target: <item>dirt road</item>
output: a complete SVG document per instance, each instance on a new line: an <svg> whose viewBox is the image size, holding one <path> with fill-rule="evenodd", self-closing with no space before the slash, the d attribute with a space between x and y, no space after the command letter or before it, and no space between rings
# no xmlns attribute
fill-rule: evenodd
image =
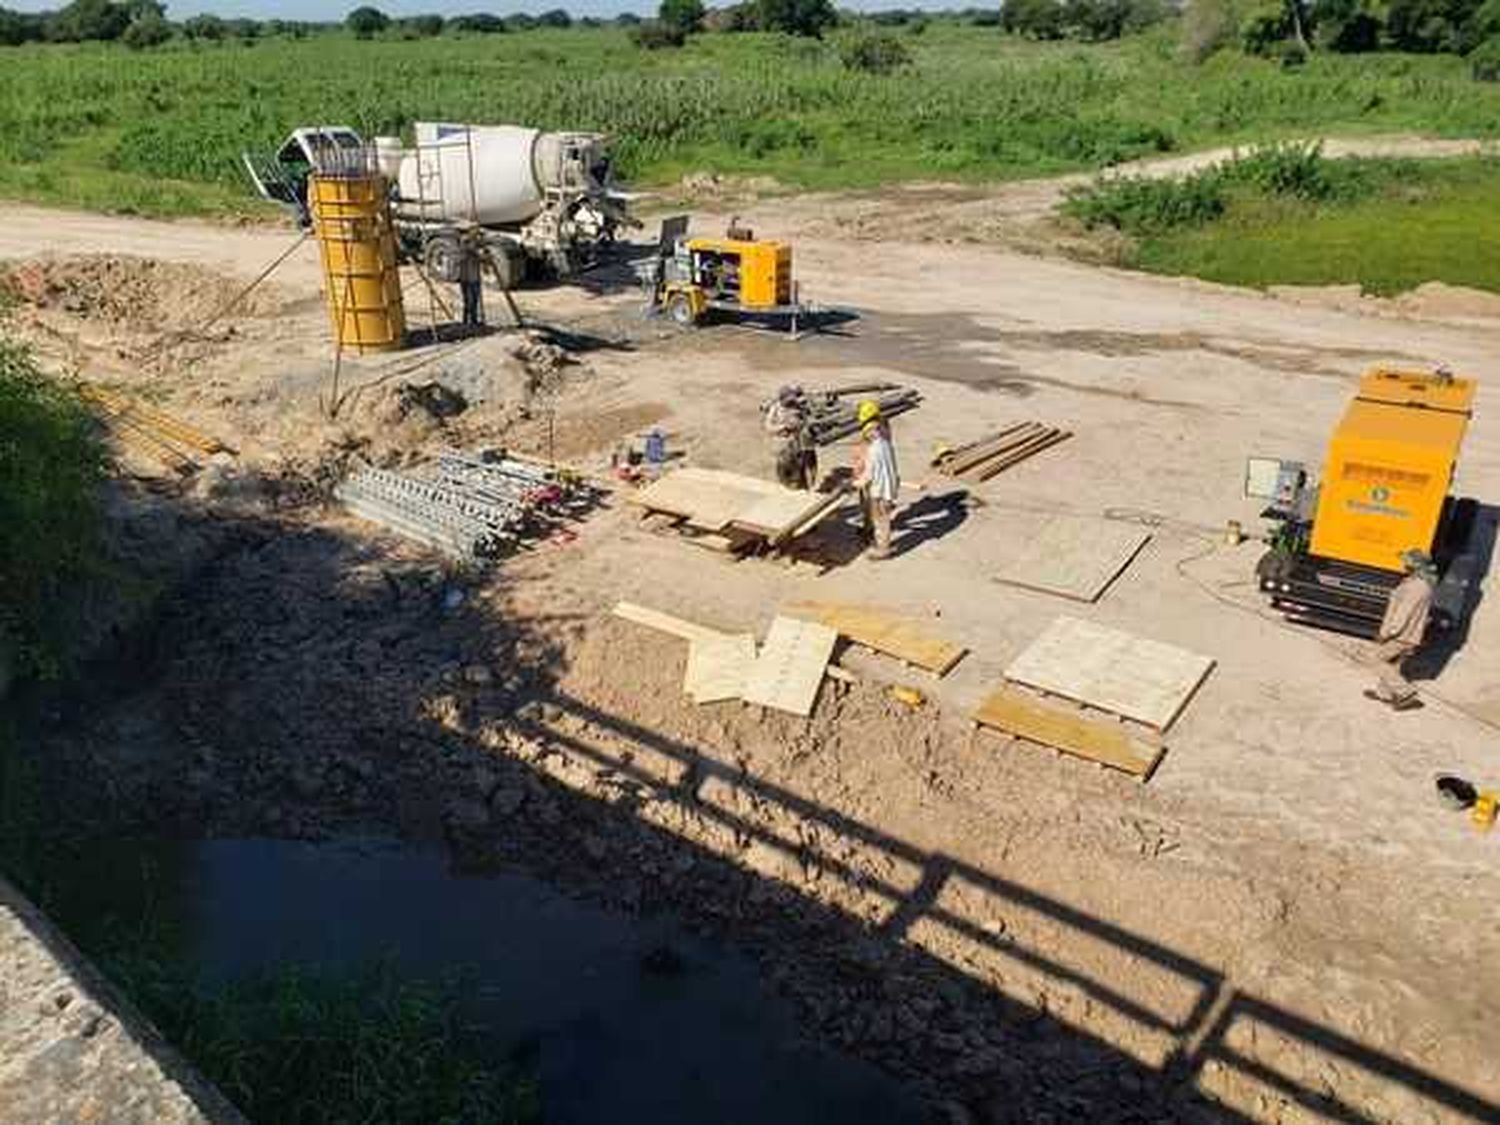
<svg viewBox="0 0 1500 1125"><path fill-rule="evenodd" d="M552 404L554 426L510 407L526 383L504 337L351 364L347 379L372 384L370 403L330 425L313 408L329 364L310 248L276 277L281 311L241 319L184 364L147 370L129 359L149 342L58 309L35 313L29 327L195 420L235 439L246 467L313 463L352 431L391 456L497 436L538 450L548 428L565 456L601 468L614 442L659 419L690 463L768 474L755 405L788 380L815 386L887 377L922 389L925 405L894 424L912 503L939 514L887 564L856 561L820 578L754 560L736 565L640 530L623 504L588 521L575 544L518 557L473 594L486 627L527 627L548 655L548 701L513 738L509 702L450 684L462 636L410 663L412 682L381 691L434 715L448 734L750 870L869 928L878 976L912 951L1143 1066L1150 1084L1204 1092L1251 1119L1475 1120L1500 1112L1500 940L1492 920L1498 845L1432 799L1431 774L1448 768L1491 784L1500 779L1500 613L1486 596L1464 644L1423 687L1427 707L1395 718L1360 697L1369 676L1354 642L1289 628L1263 608L1251 578L1258 547L1222 544L1225 519L1257 527L1256 504L1240 495L1245 457L1278 454L1315 464L1361 370L1373 363L1450 364L1483 384L1457 487L1486 501L1500 496L1500 431L1486 397L1500 360L1494 323L1354 314L1242 292L977 248L829 239L826 203L801 199L753 207L743 221L796 239L800 279L813 298L860 310L848 331L795 342L735 326L665 335L632 319L634 294L606 286L524 294L524 310L589 341ZM850 697L825 701L812 724L755 720L732 705L699 710L680 700L681 648L606 616L621 596L722 628L763 630L780 602L805 595L888 605L920 614L973 651L943 682L920 681L937 706L907 716L877 689L913 674L872 660ZM1163 764L1148 786L968 729L964 718L1016 653L1059 614L1081 616L1212 656L1217 667L1170 734ZM359 691L364 645L296 564L290 539L212 589L240 591L246 604L201 606L192 634L245 695L236 716L287 708L295 733L204 733L229 778L241 758L263 770L317 742L300 724L326 723L312 687ZM879 984L832 987L787 970L787 988L806 992L813 1027L961 1099L975 1116L1004 1121L1015 1062L1039 1057L974 1023L880 1026ZM0 256L75 249L146 254L249 278L287 243L287 235L5 209ZM1100 604L1086 607L994 583L992 573L1057 511L1136 522L1153 533L1146 550ZM983 504L963 503L925 469L928 450L1025 418L1074 429L1072 441L974 490ZM422 363L422 376L464 385L477 405L450 427L377 413L377 395ZM179 669L121 707L169 728L181 706L216 706L211 687ZM650 902L711 902L713 889L684 875L679 895L637 871L619 874ZM207 780L203 831L268 830L267 821L244 820ZM323 636L322 654L263 682L281 628L295 651ZM370 529L329 513L298 517L368 545ZM329 828L305 809L292 824Z"/></svg>
<svg viewBox="0 0 1500 1125"><path fill-rule="evenodd" d="M922 182L863 193L810 193L781 200L774 216L779 225L790 215L801 219L805 234L838 239L893 240L1001 245L1039 254L1052 254L1067 235L1053 220L1055 210L1070 190L1089 184L1100 176L1162 178L1184 175L1232 158L1239 149L1222 147L1180 155L1147 158L1128 162L1098 173L1082 173L993 184ZM1365 157L1440 159L1496 152L1496 142L1473 139L1446 139L1401 135L1317 138L1330 158ZM1097 258L1097 247L1077 242L1078 251ZM712 208L712 192L698 202Z"/></svg>

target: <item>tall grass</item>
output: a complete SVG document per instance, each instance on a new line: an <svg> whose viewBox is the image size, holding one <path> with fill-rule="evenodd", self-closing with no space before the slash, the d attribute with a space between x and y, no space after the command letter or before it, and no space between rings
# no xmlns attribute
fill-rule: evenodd
<svg viewBox="0 0 1500 1125"><path fill-rule="evenodd" d="M79 399L65 386L41 373L27 349L7 339L0 330L0 659L9 671L45 675L57 673L66 659L74 616L78 611L77 587L99 566L99 485L103 475L104 454L91 419Z"/></svg>
<svg viewBox="0 0 1500 1125"><path fill-rule="evenodd" d="M533 1077L485 1058L496 1049L457 1015L454 986L408 980L386 962L350 971L322 971L291 965L219 985L196 979L177 962L138 950L102 956L101 965L166 1035L251 1121L296 1125L362 1125L369 1122L417 1125L475 1122L520 1125L541 1120L540 1094Z"/></svg>
<svg viewBox="0 0 1500 1125"><path fill-rule="evenodd" d="M695 168L770 175L797 186L857 186L913 178L998 178L1107 165L1154 152L1318 130L1418 129L1447 134L1500 134L1500 87L1472 82L1460 59L1322 55L1292 74L1262 60L1225 56L1198 68L1179 60L1168 32L1100 46L1020 43L990 28L938 25L905 40L914 64L890 75L846 69L834 45L758 34L698 36L680 51L640 52L616 29L580 29L470 38L360 42L339 35L211 45L180 43L146 54L103 45L49 45L0 50L0 194L98 204L114 192L129 209L166 212L222 210L244 195L239 150L274 145L296 124L345 122L372 134L399 132L416 119L524 122L546 128L597 129L613 134L623 171L641 183L662 182Z"/></svg>

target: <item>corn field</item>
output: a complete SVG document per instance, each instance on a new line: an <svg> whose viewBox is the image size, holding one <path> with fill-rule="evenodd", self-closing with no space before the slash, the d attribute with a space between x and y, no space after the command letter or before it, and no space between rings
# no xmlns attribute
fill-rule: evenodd
<svg viewBox="0 0 1500 1125"><path fill-rule="evenodd" d="M638 183L662 183L695 169L769 175L794 186L841 187L923 178L1000 178L1101 166L1152 153L1316 131L1407 130L1472 135L1500 133L1500 86L1472 82L1458 58L1383 55L1318 57L1294 72L1263 60L1220 56L1199 67L1180 60L1170 28L1112 45L1033 44L981 27L938 25L909 39L915 66L886 76L852 72L840 65L837 44L760 35L703 35L676 51L641 52L617 29L579 29L408 41L358 41L336 32L310 38L195 44L179 40L150 53L103 45L0 47L0 191L4 195L157 213L226 210L250 202L237 157L243 148L273 148L296 125L345 123L370 135L400 133L418 119L524 123L545 128L599 130L612 134L623 173Z"/></svg>

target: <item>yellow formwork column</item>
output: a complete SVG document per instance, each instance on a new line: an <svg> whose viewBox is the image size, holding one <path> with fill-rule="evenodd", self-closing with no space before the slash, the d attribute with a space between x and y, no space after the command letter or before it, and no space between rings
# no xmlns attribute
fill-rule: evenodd
<svg viewBox="0 0 1500 1125"><path fill-rule="evenodd" d="M405 317L396 254L396 243L385 178L379 174L363 173L356 175L313 175L309 184L309 200L323 265L325 291L334 334L342 347L362 352L400 349L405 335Z"/></svg>

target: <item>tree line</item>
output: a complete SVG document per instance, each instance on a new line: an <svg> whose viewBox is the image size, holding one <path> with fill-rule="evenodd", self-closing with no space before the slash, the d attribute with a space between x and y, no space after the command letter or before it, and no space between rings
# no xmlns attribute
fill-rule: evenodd
<svg viewBox="0 0 1500 1125"><path fill-rule="evenodd" d="M919 31L931 20L955 20L1040 40L1106 41L1180 17L1185 52L1196 59L1226 47L1278 58L1294 66L1314 51L1355 52L1389 49L1413 52L1450 52L1473 55L1477 69L1489 57L1500 67L1500 0L1005 0L996 8L940 12L889 10L870 13L839 12L831 0L749 0L710 9L700 0L663 0L654 20L626 12L608 22L630 28L633 40L643 48L680 47L690 35L702 32L772 31L815 37L843 22ZM341 25L306 21L231 19L205 14L172 23L160 0L76 0L55 11L25 14L0 7L0 43L118 41L135 48L153 47L178 36L191 41L254 40L264 36L299 37L344 28L357 37L429 38L446 33L495 34L544 28L597 27L607 22L593 17L574 18L564 7L540 13L390 16L376 6L363 5L350 11ZM903 62L904 49L883 40L865 48L856 65L882 70Z"/></svg>

